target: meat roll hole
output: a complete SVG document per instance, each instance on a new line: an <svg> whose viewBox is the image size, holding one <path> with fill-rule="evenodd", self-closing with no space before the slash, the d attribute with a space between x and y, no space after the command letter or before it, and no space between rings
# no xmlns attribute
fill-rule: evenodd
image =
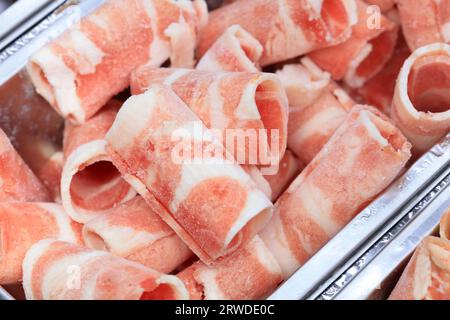
<svg viewBox="0 0 450 320"><path fill-rule="evenodd" d="M64 163L60 182L62 203L68 214L75 220L81 223L85 223L120 204L129 200L136 196L136 191L121 177L120 173L114 165L106 151L105 135L111 126L122 103L112 99L101 111L81 125L76 125L67 121L65 126L63 146L64 156Z"/></svg>
<svg viewBox="0 0 450 320"><path fill-rule="evenodd" d="M397 125L412 143L414 147L415 154L419 155L426 151L439 141L444 135L450 131L450 45L442 43L436 43L419 48L405 61L398 77L392 107L391 115Z"/></svg>

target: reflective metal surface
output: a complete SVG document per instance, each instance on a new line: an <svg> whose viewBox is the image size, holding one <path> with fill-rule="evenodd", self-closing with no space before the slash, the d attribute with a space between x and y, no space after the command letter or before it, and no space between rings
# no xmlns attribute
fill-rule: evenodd
<svg viewBox="0 0 450 320"><path fill-rule="evenodd" d="M450 173L441 182L402 218L400 222L383 235L371 248L355 261L351 267L331 286L318 297L325 299L384 299L388 297L410 257L420 242L427 236L434 233L437 229L441 216L450 205Z"/></svg>
<svg viewBox="0 0 450 320"><path fill-rule="evenodd" d="M65 0L22 0L18 1L3 1L8 7L2 14L2 19L0 19L0 49L2 49L12 42L21 35L65 2Z"/></svg>
<svg viewBox="0 0 450 320"><path fill-rule="evenodd" d="M7 44L0 52L0 85L9 79L24 67L29 57L37 50L45 44L58 36L70 26L79 21L80 17L85 15L97 8L105 0L81 0L79 1L69 0L63 1L53 1L51 7L45 7L47 14L34 25L30 27L26 33L22 34L12 42ZM2 14L2 17L15 7L15 5ZM61 5L56 6L56 2ZM21 0L20 3L27 0Z"/></svg>
<svg viewBox="0 0 450 320"><path fill-rule="evenodd" d="M388 230L397 224L404 216L405 212L416 205L441 181L441 177L450 167L450 133L440 143L422 157L401 177L396 181L379 197L366 208L345 227L274 293L269 299L315 299L328 289L333 290L332 286L344 273L350 269L354 260L365 252Z"/></svg>
<svg viewBox="0 0 450 320"><path fill-rule="evenodd" d="M79 1L67 0L21 0L16 2L0 14L0 127L4 130L19 153L33 170L39 168L55 151L61 147L63 120L35 91L24 68L29 57L38 49L48 42L55 38L85 15L97 8L104 0L84 0ZM0 287L0 299L24 298L22 289L20 285L4 286L11 294L7 294L5 290ZM6 8L6 4L3 0L0 4L0 10Z"/></svg>

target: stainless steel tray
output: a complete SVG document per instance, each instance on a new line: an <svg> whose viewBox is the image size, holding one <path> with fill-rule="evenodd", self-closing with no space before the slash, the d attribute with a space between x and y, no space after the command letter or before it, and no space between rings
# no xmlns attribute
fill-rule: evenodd
<svg viewBox="0 0 450 320"><path fill-rule="evenodd" d="M433 202L438 203L444 203L449 200L444 197L437 198L438 193L448 189L448 176L450 172L450 132L443 140L411 166L405 174L394 182L388 189L357 216L339 233L331 240L273 294L269 299L333 299L351 281L353 276L362 270L369 263L368 258L373 256L362 256L380 241L390 230L394 230L396 226L405 226L419 216L423 217L434 213L424 209ZM379 252L369 252L376 256ZM388 239L393 240L397 233ZM405 222L405 216L411 219ZM407 234L409 229L403 230ZM422 239L417 239L416 244ZM388 247L385 252L390 252Z"/></svg>
<svg viewBox="0 0 450 320"><path fill-rule="evenodd" d="M2 24L5 23L5 29L2 28L0 34L0 85L4 83L24 67L28 59L34 52L45 44L59 35L71 25L79 21L80 17L85 16L104 2L104 0L79 0L37 1L41 3L41 7L36 8L36 5L29 5L34 2L26 0L20 0L12 6L7 9L2 15ZM25 29L26 33L6 32L11 28ZM18 20L22 23L18 27L16 22ZM36 22L29 27L30 21ZM31 20L27 17L32 17Z"/></svg>
<svg viewBox="0 0 450 320"><path fill-rule="evenodd" d="M448 176L450 168L450 133L444 140L421 158L385 192L354 219L335 237L276 291L269 299L338 299L343 298L364 299L385 296L387 291L376 289L395 273L422 238L431 232L436 227L439 216L449 200ZM61 130L63 121L32 88L27 76L22 70L31 54L47 42L53 39L74 23L100 5L105 0L57 1L38 0L31 6L25 6L31 1L21 0L3 13L0 21L9 28L0 28L0 71L0 126L2 126L3 106L8 106L7 121L15 125L5 129L19 152L32 169L38 167L40 163L39 159L45 158L41 151L60 147ZM12 299L12 296L0 287L0 299ZM376 266L383 266L383 272L377 271ZM44 144L45 148L34 148L38 144ZM8 287L11 293L18 288L14 287ZM30 118L35 123L30 130Z"/></svg>
<svg viewBox="0 0 450 320"><path fill-rule="evenodd" d="M11 3L14 1L0 1L5 5L10 5L5 12L2 13L2 18L0 24L0 49L6 46L33 26L38 22L49 15L54 10L64 3L64 0L35 0L31 1L18 1Z"/></svg>
<svg viewBox="0 0 450 320"><path fill-rule="evenodd" d="M409 210L405 214L398 223L387 231L363 253L355 258L349 267L325 290L317 296L322 299L384 299L388 297L407 262L417 246L425 237L436 232L441 216L450 205L450 173L417 204Z"/></svg>
<svg viewBox="0 0 450 320"><path fill-rule="evenodd" d="M14 298L5 290L1 287L0 288L0 300L14 300Z"/></svg>

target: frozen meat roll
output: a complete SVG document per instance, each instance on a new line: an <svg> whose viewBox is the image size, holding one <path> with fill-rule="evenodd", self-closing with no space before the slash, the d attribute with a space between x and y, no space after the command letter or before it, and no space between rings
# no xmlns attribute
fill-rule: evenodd
<svg viewBox="0 0 450 320"><path fill-rule="evenodd" d="M133 94L140 94L153 84L164 84L169 86L193 111L204 123L207 128L218 130L223 143L239 164L262 165L278 164L283 155L286 148L286 141L288 117L288 107L286 95L280 82L276 76L270 73L230 72L213 72L183 69L174 69L166 68L154 69L147 65L139 68L132 74L131 89Z"/></svg>
<svg viewBox="0 0 450 320"><path fill-rule="evenodd" d="M49 191L51 198L54 202L61 203L61 198L60 185L63 163L63 151L56 151L52 154L51 154L43 164L36 169L36 175Z"/></svg>
<svg viewBox="0 0 450 320"><path fill-rule="evenodd" d="M299 64L287 64L280 70L276 72L279 77L281 82L287 93L289 102L288 136L287 141L288 147L304 164L308 164L321 149L344 119L347 113L355 103L344 90L336 83L330 79L329 73L322 71L310 58L302 58Z"/></svg>
<svg viewBox="0 0 450 320"><path fill-rule="evenodd" d="M286 279L302 265L374 198L392 182L402 170L410 157L410 144L397 128L385 117L373 108L362 106L355 106L327 143L317 155L294 181L277 201L274 216L260 235L279 263Z"/></svg>
<svg viewBox="0 0 450 320"><path fill-rule="evenodd" d="M0 127L0 202L15 201L23 202L32 201L50 201L50 196L48 191L39 179L35 175L17 152L6 135Z"/></svg>
<svg viewBox="0 0 450 320"><path fill-rule="evenodd" d="M65 159L60 183L62 203L68 214L76 221L84 223L121 203L131 199L137 194L134 190L121 176L119 172L111 161L105 149L106 142L104 138L115 118L121 103L115 100L111 100L106 107L93 117L81 125L66 123L64 134L64 155Z"/></svg>
<svg viewBox="0 0 450 320"><path fill-rule="evenodd" d="M271 216L272 205L269 199L259 190L251 179L226 150L216 137L206 129L201 121L168 86L155 85L142 94L133 96L127 100L119 112L113 125L106 136L108 152L113 162L119 169L123 176L143 197L164 220L204 262L211 263L218 258L231 253L250 240L265 224ZM166 210L160 209L157 205L162 205ZM154 197L159 201L150 201Z"/></svg>
<svg viewBox="0 0 450 320"><path fill-rule="evenodd" d="M400 279L389 298L391 300L450 300L450 242L432 236L425 238L416 250L413 256L409 262Z"/></svg>
<svg viewBox="0 0 450 320"><path fill-rule="evenodd" d="M285 64L282 69L276 71L276 74L279 78L287 94L289 105L290 107L301 108L309 106L325 92L330 83L330 74L321 69L309 58L306 57L301 59L299 63L293 64Z"/></svg>
<svg viewBox="0 0 450 320"><path fill-rule="evenodd" d="M391 116L402 131L413 145L415 153L420 154L428 150L446 134L450 131L450 44L436 43L417 49L404 63L397 80L391 112Z"/></svg>
<svg viewBox="0 0 450 320"><path fill-rule="evenodd" d="M201 33L198 51L199 56L203 55L223 33L229 27L235 24L239 25L255 37L261 44L264 50L260 62L264 66L296 57L317 49L339 43L345 40L350 36L352 26L357 22L357 12L355 0L325 0L321 1L291 0L239 0L227 5L223 6L210 13L208 23Z"/></svg>
<svg viewBox="0 0 450 320"><path fill-rule="evenodd" d="M267 297L283 280L281 270L276 260L260 238L257 236L244 247L223 260L212 266L208 266L200 261L196 262L177 275L185 284L189 292L190 299L195 300L241 300L262 299Z"/></svg>
<svg viewBox="0 0 450 320"><path fill-rule="evenodd" d="M192 67L194 62L193 58L198 30L207 17L206 5L203 0L190 1L186 0L108 0L96 10L53 41L38 51L31 57L27 67L30 77L38 92L65 118L78 123L82 123L91 117L116 94L128 87L131 71L142 64L148 63L156 68L170 58L173 65L179 67Z"/></svg>
<svg viewBox="0 0 450 320"><path fill-rule="evenodd" d="M395 3L396 0L364 0L367 4L374 5L378 6L382 12L385 12L389 10L393 7L394 7Z"/></svg>
<svg viewBox="0 0 450 320"><path fill-rule="evenodd" d="M410 48L413 51L423 46L438 42L445 43L450 43L450 0L395 0L397 5L401 20L402 28L403 33Z"/></svg>
<svg viewBox="0 0 450 320"><path fill-rule="evenodd" d="M49 239L44 239L32 246L27 253L23 263L23 284L27 300L144 300L187 299L188 295L186 288L181 280L171 275L166 275L138 264L102 251L97 251L65 242Z"/></svg>
<svg viewBox="0 0 450 320"><path fill-rule="evenodd" d="M317 50L308 55L316 64L324 70L330 72L334 80L344 80L347 85L354 88L360 87L368 80L377 74L384 66L393 54L398 37L398 26L379 12L372 12L362 0L356 0L358 8L358 22L353 28L351 37L343 43Z"/></svg>
<svg viewBox="0 0 450 320"><path fill-rule="evenodd" d="M11 284L21 281L22 277L22 262L27 251L34 243L46 238L53 238L78 244L82 244L81 235L81 225L71 220L60 205L52 203L0 203L0 237L1 241L0 250L0 284Z"/></svg>
<svg viewBox="0 0 450 320"><path fill-rule="evenodd" d="M278 170L276 174L263 175L263 177L268 183L270 187L270 192L271 200L275 201L304 168L304 164L289 150L286 151L278 166Z"/></svg>
<svg viewBox="0 0 450 320"><path fill-rule="evenodd" d="M238 25L234 25L227 28L224 32L214 43L203 56L199 61L196 67L197 70L212 71L222 70L240 72L240 71L255 72L259 71L259 59L262 57L263 49L258 40L240 26Z"/></svg>
<svg viewBox="0 0 450 320"><path fill-rule="evenodd" d="M403 37L400 36L393 55L383 68L378 74L368 81L362 87L357 89L357 94L363 98L365 102L376 107L387 115L390 115L396 82L399 73L405 61L410 55L411 53Z"/></svg>
<svg viewBox="0 0 450 320"><path fill-rule="evenodd" d="M348 112L355 104L348 94L335 83L331 82L328 87L319 98L310 105L304 108L290 107L288 130L288 143L289 149L293 151L303 163L307 164L311 162L344 120Z"/></svg>
<svg viewBox="0 0 450 320"><path fill-rule="evenodd" d="M91 248L99 250L105 250L110 252L115 255L125 258L129 260L138 262L148 267L163 273L168 273L172 271L192 256L192 252L188 248L169 226L163 222L159 215L152 211L151 207L147 205L141 197L138 196L133 199L128 201L89 221L83 228L83 238L86 245Z"/></svg>
<svg viewBox="0 0 450 320"><path fill-rule="evenodd" d="M450 207L449 207L444 214L441 219L440 224L440 237L445 240L450 241Z"/></svg>

